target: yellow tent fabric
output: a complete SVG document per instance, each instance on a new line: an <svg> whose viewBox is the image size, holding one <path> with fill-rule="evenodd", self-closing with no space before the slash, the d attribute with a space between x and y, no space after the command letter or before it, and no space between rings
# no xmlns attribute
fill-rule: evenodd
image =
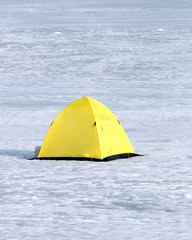
<svg viewBox="0 0 192 240"><path fill-rule="evenodd" d="M40 159L73 159L108 160L137 155L132 145L119 121L111 111L103 104L89 97L86 96L75 101L66 107L53 121L46 135L37 158Z"/></svg>

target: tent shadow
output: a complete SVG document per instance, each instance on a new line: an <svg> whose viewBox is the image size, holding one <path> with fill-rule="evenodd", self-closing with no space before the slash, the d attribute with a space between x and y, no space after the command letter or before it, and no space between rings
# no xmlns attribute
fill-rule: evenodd
<svg viewBox="0 0 192 240"><path fill-rule="evenodd" d="M13 157L20 158L22 159L27 157L31 157L35 154L34 153L33 151L25 150L8 149L7 149L0 149L0 156L4 156Z"/></svg>

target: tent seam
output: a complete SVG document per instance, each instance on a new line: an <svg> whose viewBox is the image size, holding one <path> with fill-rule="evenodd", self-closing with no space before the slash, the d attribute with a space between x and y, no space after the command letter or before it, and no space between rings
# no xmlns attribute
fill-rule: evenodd
<svg viewBox="0 0 192 240"><path fill-rule="evenodd" d="M91 108L92 113L94 117L96 123L96 118L95 114L93 110L93 107L88 97L87 100ZM93 135L93 139L91 153L91 157L92 159L93 146L95 135L95 129L92 131L94 131ZM99 148L101 156L100 156L102 160L102 153L100 145L100 141L99 136L98 136L98 140ZM97 126L97 124L93 127L96 127L97 130ZM98 131L97 131L97 135L98 135Z"/></svg>

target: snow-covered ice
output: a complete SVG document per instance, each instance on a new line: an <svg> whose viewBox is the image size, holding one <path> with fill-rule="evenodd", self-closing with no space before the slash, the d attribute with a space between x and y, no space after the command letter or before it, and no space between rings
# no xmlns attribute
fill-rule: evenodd
<svg viewBox="0 0 192 240"><path fill-rule="evenodd" d="M48 1L40 0L29 3L25 1L3 1L0 6L0 27L0 126L1 130L0 149L0 240L63 239L122 239L159 239L191 239L192 231L192 198L191 173L192 165L191 142L192 97L191 76L192 43L191 2L187 0L182 2L168 1L155 2L149 1L113 1ZM143 157L118 160L106 163L66 161L29 161L24 157L32 157L36 146L41 145L49 126L58 113L71 102L85 95L92 97L102 102L114 112L123 125L137 153L147 154Z"/></svg>

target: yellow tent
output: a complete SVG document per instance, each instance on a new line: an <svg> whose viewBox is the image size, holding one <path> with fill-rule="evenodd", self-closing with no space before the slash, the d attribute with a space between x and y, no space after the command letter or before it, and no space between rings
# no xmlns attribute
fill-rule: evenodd
<svg viewBox="0 0 192 240"><path fill-rule="evenodd" d="M37 159L72 159L81 160L85 159L90 160L110 160L120 158L125 158L133 156L137 156L132 145L119 121L111 111L103 104L89 97L85 96L67 106L53 121L47 133L40 150Z"/></svg>

